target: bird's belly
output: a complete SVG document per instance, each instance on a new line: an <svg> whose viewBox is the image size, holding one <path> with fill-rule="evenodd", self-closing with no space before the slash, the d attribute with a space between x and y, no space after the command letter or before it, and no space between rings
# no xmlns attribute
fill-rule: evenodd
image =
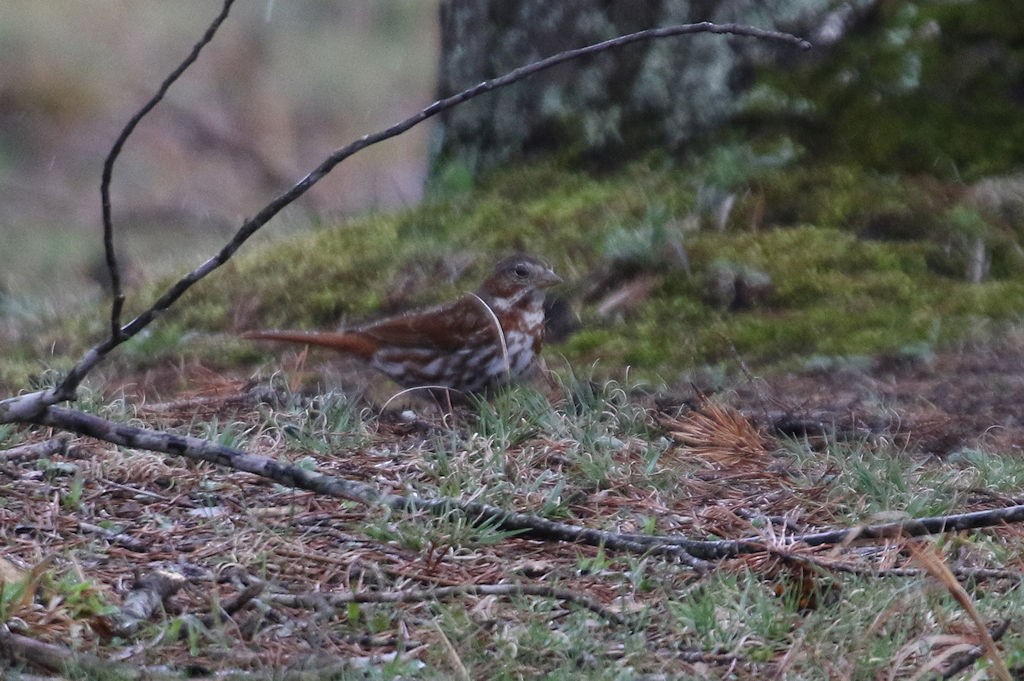
<svg viewBox="0 0 1024 681"><path fill-rule="evenodd" d="M499 354L496 358L496 363L492 362L487 373L491 375L509 374L513 377L519 376L529 368L534 359L534 345L535 341L532 335L518 331L510 331L505 337L507 357L503 357Z"/></svg>
<svg viewBox="0 0 1024 681"><path fill-rule="evenodd" d="M506 334L504 346L496 342L478 346L466 346L451 352L439 354L437 349L411 348L378 351L371 361L375 368L405 387L434 386L448 387L467 393L480 392L494 385L513 379L526 371L534 360L534 339L526 333L514 331Z"/></svg>

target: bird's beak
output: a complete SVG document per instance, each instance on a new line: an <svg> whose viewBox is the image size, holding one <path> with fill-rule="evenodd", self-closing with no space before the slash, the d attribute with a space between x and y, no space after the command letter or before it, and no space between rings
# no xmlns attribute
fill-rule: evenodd
<svg viewBox="0 0 1024 681"><path fill-rule="evenodd" d="M545 269L540 278L538 284L539 287L544 288L556 285L562 283L564 280L551 269Z"/></svg>

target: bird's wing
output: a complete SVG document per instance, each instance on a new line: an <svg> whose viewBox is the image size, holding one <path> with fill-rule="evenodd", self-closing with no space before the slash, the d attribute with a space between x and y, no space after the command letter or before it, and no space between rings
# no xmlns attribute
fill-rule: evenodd
<svg viewBox="0 0 1024 681"><path fill-rule="evenodd" d="M497 336L498 324L497 319L482 300L474 294L468 294L451 303L386 319L360 327L353 331L376 341L380 344L406 348L435 349L450 351L455 350L476 339Z"/></svg>

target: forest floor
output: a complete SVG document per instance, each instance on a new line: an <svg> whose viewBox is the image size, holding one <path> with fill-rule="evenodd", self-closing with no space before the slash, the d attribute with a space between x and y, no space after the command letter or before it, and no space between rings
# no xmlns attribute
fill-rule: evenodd
<svg viewBox="0 0 1024 681"><path fill-rule="evenodd" d="M193 368L151 373L135 382L165 396L160 383L180 385L183 371L192 390L157 404L140 394L92 405L108 419L196 435L252 453L395 493L478 501L590 528L717 539L758 537L766 550L713 562L704 574L667 558L569 543L521 538L499 528L474 525L456 512L441 516L390 510L323 496L209 464L76 438L46 459L7 459L0 474L8 479L0 512L5 582L0 650L37 672L74 673L84 678L466 678L822 678L922 678L985 665L981 634L963 602L972 603L1000 640L1000 656L1019 673L1024 666L1018 587L1024 574L1024 527L1011 525L928 539L889 538L813 547L790 541L791 535L908 518L992 509L1021 503L1024 384L1024 342L1015 337L954 352L774 377L747 377L725 392L700 396L691 385L654 395L612 383L571 382L539 392L526 388L448 415L422 402L413 410L380 409L340 394L304 396L285 389L255 390L249 382ZM129 625L124 605L147 587L158 591L156 610ZM946 568L964 584L966 601L958 600L940 578ZM25 433L26 442L43 441L52 433Z"/></svg>

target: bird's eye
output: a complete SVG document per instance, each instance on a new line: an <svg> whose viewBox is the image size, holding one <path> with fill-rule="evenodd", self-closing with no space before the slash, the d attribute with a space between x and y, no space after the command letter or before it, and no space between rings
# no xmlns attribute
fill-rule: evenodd
<svg viewBox="0 0 1024 681"><path fill-rule="evenodd" d="M513 272L517 278L525 278L529 275L530 271L528 266L524 264L519 264L514 267Z"/></svg>

